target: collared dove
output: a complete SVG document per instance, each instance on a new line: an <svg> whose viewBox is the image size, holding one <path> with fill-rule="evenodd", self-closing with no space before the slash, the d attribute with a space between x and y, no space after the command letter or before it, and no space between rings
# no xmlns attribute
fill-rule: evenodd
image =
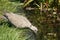
<svg viewBox="0 0 60 40"><path fill-rule="evenodd" d="M25 16L12 13L5 13L4 16L5 17L16 27L19 28L28 28L32 30L33 31L35 32L33 33L37 33L38 29L30 23L30 22Z"/></svg>

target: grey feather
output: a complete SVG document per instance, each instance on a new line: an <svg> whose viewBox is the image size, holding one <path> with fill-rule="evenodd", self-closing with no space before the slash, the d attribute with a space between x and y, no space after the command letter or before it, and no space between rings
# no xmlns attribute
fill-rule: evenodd
<svg viewBox="0 0 60 40"><path fill-rule="evenodd" d="M15 14L11 12L12 13L5 13L4 16L14 25L18 28L27 28L25 27L29 28L36 33L37 33L38 29L30 23L30 22L25 16L21 15Z"/></svg>

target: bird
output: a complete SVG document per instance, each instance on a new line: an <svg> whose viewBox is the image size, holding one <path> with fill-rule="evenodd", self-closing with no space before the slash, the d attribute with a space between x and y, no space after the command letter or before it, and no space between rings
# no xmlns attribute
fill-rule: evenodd
<svg viewBox="0 0 60 40"><path fill-rule="evenodd" d="M31 23L27 18L26 16L16 14L12 12L8 12L10 13L5 13L3 16L7 18L9 22L11 22L15 27L20 28L29 28L30 29L36 34L38 30L37 27L36 27L33 25Z"/></svg>

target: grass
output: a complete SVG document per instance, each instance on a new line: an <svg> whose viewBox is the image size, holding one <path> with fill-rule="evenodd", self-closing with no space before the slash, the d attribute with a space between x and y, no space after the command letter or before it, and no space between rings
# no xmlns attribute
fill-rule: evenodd
<svg viewBox="0 0 60 40"><path fill-rule="evenodd" d="M0 18L0 40L35 40L34 34L33 34L31 30L27 29L21 29L15 28L15 27L10 25L9 23L8 25L8 22ZM19 13L21 8L20 3L12 2L11 2L7 0L0 0L0 6L1 4L0 9L0 16L1 16L4 10L13 12L17 12L18 11ZM32 36L32 37L31 38L31 36Z"/></svg>
<svg viewBox="0 0 60 40"><path fill-rule="evenodd" d="M13 26L10 27L8 23L4 23L6 24L2 23L4 24L0 25L0 40L35 40L34 35L31 31L32 30L26 29L20 29L16 28ZM32 36L32 37L31 38L31 36Z"/></svg>

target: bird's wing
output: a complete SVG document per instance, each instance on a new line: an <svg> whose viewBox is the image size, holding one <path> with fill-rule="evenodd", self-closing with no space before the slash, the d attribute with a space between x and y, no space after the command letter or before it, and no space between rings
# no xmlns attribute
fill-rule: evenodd
<svg viewBox="0 0 60 40"><path fill-rule="evenodd" d="M17 27L21 27L20 26L23 28L24 27L30 27L31 24L27 18L21 15L13 14L14 13L8 15L8 17L9 21Z"/></svg>

